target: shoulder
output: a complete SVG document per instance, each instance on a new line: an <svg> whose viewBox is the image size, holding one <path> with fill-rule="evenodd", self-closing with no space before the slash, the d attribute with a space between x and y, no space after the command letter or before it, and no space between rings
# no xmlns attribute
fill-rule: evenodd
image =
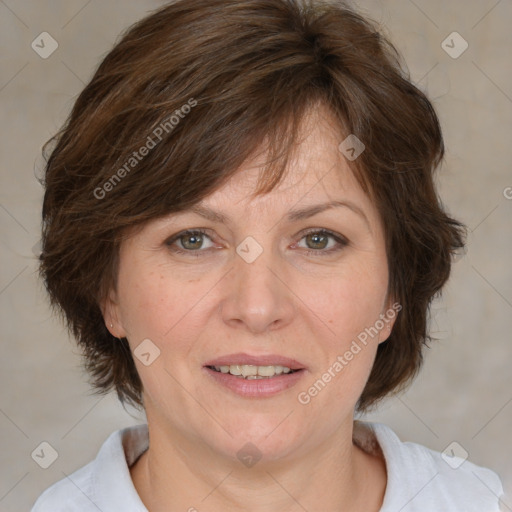
<svg viewBox="0 0 512 512"><path fill-rule="evenodd" d="M441 510L445 512L499 512L499 499L503 494L502 484L497 474L489 469L475 465L463 457L456 456L456 452L462 448L451 450L451 446L442 453L430 449L420 444L409 442L402 442L388 426L378 423L361 423L372 431L385 459L388 476L388 481L383 506L380 512L390 512L398 510L405 512L437 512Z"/></svg>
<svg viewBox="0 0 512 512"><path fill-rule="evenodd" d="M43 492L39 497L30 512L45 512L65 510L71 512L80 511L87 512L90 510L96 510L94 498L94 491L92 483L94 468L94 461L90 463L54 484Z"/></svg>
<svg viewBox="0 0 512 512"><path fill-rule="evenodd" d="M44 491L39 497L30 512L57 512L61 511L72 512L78 511L85 512L111 509L122 510L145 511L131 480L129 467L147 446L147 425L138 425L113 432L102 445L95 459L86 465L56 483Z"/></svg>

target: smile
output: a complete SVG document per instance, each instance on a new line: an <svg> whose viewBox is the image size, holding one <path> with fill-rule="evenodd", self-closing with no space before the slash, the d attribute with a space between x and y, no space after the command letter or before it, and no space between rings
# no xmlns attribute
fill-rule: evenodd
<svg viewBox="0 0 512 512"><path fill-rule="evenodd" d="M287 374L295 372L297 370L292 370L288 367L279 365L272 365L260 366L236 364L234 365L208 366L213 370L224 374L230 374L237 377L248 380L263 379L273 378L276 375Z"/></svg>
<svg viewBox="0 0 512 512"><path fill-rule="evenodd" d="M239 397L254 399L258 399L269 398L279 394L297 385L298 381L302 379L306 373L306 369L301 369L293 370L288 367L280 367L283 369L282 373L277 373L280 369L278 365L274 366L264 366L242 365L222 365L224 372L221 370L221 366L205 366L203 369L208 377L217 385L229 393L233 393ZM244 376L241 372L244 367L248 367L250 372L257 370L258 374ZM273 375L259 375L259 371L270 373L272 370ZM234 374L231 373L231 367L234 367ZM246 368L244 373L248 373ZM229 371L225 371L229 367ZM288 370L286 374L285 368Z"/></svg>

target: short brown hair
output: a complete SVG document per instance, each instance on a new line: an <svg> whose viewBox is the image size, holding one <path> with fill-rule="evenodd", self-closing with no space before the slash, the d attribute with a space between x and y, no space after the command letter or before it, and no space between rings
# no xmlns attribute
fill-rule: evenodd
<svg viewBox="0 0 512 512"><path fill-rule="evenodd" d="M281 181L304 114L318 102L324 102L336 117L345 135L353 134L367 146L357 160L349 162L362 187L371 196L383 220L390 277L389 292L402 306L389 340L379 345L373 369L357 406L361 412L391 392L403 389L417 373L422 361L422 348L430 339L427 330L429 305L449 277L452 253L464 245L464 227L444 212L433 183L433 174L443 157L444 149L439 122L431 103L411 82L393 45L379 32L378 26L341 3L333 4L304 0L180 0L157 10L131 27L105 58L76 101L65 125L47 144L55 143L46 164L43 212L43 247L40 270L53 305L62 311L70 329L84 350L84 361L96 388L106 392L114 387L121 401L142 405L142 386L126 339L115 339L107 329L99 306L107 291L116 284L119 247L125 230L161 216L187 209L222 186L264 141L269 157L256 194L269 192ZM140 158L134 156L151 142L155 145ZM157 140L158 129L166 134Z"/></svg>

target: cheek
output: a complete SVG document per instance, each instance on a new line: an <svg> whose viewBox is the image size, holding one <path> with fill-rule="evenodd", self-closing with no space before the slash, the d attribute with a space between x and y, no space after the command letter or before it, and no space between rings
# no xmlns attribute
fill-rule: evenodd
<svg viewBox="0 0 512 512"><path fill-rule="evenodd" d="M297 398L300 404L308 404L315 417L329 416L325 426L336 424L354 407L369 377L378 346L378 333L374 330L381 311L386 292L386 283L376 279L343 279L329 287L329 293L317 297L323 302L316 304L316 310L329 328L325 336L316 337L316 347L321 355L311 377L299 391Z"/></svg>
<svg viewBox="0 0 512 512"><path fill-rule="evenodd" d="M121 321L131 342L135 343L140 339L148 338L158 340L177 322L179 317L183 315L182 309L185 301L182 292L178 293L163 273L156 270L146 271L142 268L132 265L129 272L120 271L119 289Z"/></svg>
<svg viewBox="0 0 512 512"><path fill-rule="evenodd" d="M133 351L144 339L149 339L161 349L162 360L179 357L184 359L194 348L197 340L204 328L204 316L208 306L212 283L207 280L201 282L177 275L175 271L162 265L141 265L133 264L126 268L127 272L120 274L119 289L121 320ZM144 368L139 369L144 373Z"/></svg>
<svg viewBox="0 0 512 512"><path fill-rule="evenodd" d="M385 303L388 283L387 267L382 265L377 261L355 260L338 272L314 282L304 282L297 294L302 298L304 303L331 329L331 339L342 348L346 342L366 328L374 325L380 314Z"/></svg>
<svg viewBox="0 0 512 512"><path fill-rule="evenodd" d="M317 287L314 296L309 287L308 305L328 327L324 335L317 338L318 347L323 354L322 363L315 367L314 375L307 384L308 388L300 390L305 392L304 399L315 401L314 407L319 411L324 407L330 408L334 402L339 415L343 414L343 405L354 406L369 376L377 350L379 337L375 327L385 304L388 281L386 258L361 258L350 260L344 269L323 282L325 286ZM301 293L306 294L308 290L305 286Z"/></svg>

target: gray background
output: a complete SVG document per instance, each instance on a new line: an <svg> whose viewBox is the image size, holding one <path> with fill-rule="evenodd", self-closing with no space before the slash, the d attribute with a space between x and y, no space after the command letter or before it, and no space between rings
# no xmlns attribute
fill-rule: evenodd
<svg viewBox="0 0 512 512"><path fill-rule="evenodd" d="M369 419L388 423L403 440L417 441L441 452L454 440L466 449L472 462L490 467L500 474L508 491L503 510L512 510L511 481L512 386L510 378L512 310L512 190L511 155L512 85L511 80L512 4L511 0L404 0L388 1L366 0L356 5L382 23L404 56L413 80L430 95L441 117L448 151L439 176L440 192L447 209L470 227L469 250L455 265L452 278L433 309L432 330L439 339L426 354L425 367L411 389L399 397L387 400ZM0 106L2 115L0 217L1 398L0 403L0 511L26 511L43 489L91 460L106 437L115 429L144 421L139 413L124 410L113 395L102 398L91 394L80 365L79 352L49 308L41 285L37 279L34 252L39 236L42 190L33 173L41 166L40 147L60 127L76 97L123 29L162 3L148 0L104 1L0 0ZM58 459L47 469L40 468L30 456L43 440L50 443L58 452ZM52 55L43 60L31 47L32 40L46 30L60 45ZM440 45L455 30L470 44L462 55L454 60Z"/></svg>

